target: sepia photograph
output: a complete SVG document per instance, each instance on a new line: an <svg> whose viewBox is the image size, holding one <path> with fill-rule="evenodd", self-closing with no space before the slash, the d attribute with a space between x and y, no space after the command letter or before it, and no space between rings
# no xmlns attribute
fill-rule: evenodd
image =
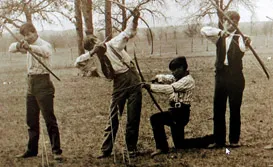
<svg viewBox="0 0 273 167"><path fill-rule="evenodd" d="M0 167L163 167L273 167L273 113L271 96L273 92L272 76L273 72L273 0L96 0L0 0Z"/></svg>

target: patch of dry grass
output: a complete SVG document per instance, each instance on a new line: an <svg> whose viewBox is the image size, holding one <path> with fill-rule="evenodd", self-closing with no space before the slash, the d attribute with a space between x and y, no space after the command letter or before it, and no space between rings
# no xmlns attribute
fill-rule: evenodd
<svg viewBox="0 0 273 167"><path fill-rule="evenodd" d="M209 166L267 166L273 163L271 155L273 151L266 151L262 149L272 138L273 115L272 110L272 81L267 79L251 54L249 52L244 59L246 84L242 108L242 126L241 141L244 146L236 149L231 149L231 155L226 155L224 149L213 150L201 149L187 149L180 152L174 152L151 159L149 155L155 146L149 118L152 114L158 112L145 90L143 90L143 103L138 146L141 154L131 160L134 166ZM113 157L101 161L95 158L100 150L100 145L103 139L103 133L108 117L108 110L112 87L112 83L100 78L87 78L77 76L77 69L71 67L76 50L71 51L62 49L57 51L56 55L53 60L53 70L61 79L61 83L52 77L56 88L55 101L55 110L60 129L62 146L64 153L65 161L60 164L52 162L49 141L46 134L46 143L50 157L51 166L125 166L122 162L122 152L124 145L123 134L119 131L116 143L117 164L113 164ZM0 132L1 136L0 143L0 166L41 166L41 146L39 150L39 157L25 160L17 160L13 156L24 151L27 140L27 127L25 123L25 90L26 84L25 57L20 55L13 55L13 57L1 56L0 69ZM212 133L213 122L209 119L212 115L212 111L214 84L214 51L207 52L200 50L195 52L185 51L182 55L188 56L190 71L196 81L196 86L190 121L186 128L186 138L201 137ZM171 54L165 54L161 56L150 56L142 55L138 49L139 62L144 75L147 80L159 73L168 73L168 62L177 55ZM260 55L272 73L272 61L265 61L272 51L268 47L267 50L261 48L262 55ZM168 108L167 96L154 95L164 110ZM126 123L126 111L122 117L123 131ZM166 128L169 137L168 140L171 146L170 130ZM3 84L3 82L10 82L10 84ZM227 121L229 115L227 110Z"/></svg>

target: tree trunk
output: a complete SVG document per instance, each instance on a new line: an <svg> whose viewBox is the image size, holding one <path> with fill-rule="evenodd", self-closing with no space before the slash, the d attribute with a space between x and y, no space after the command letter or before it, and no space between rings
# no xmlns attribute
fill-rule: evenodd
<svg viewBox="0 0 273 167"><path fill-rule="evenodd" d="M121 7L122 13L122 30L126 30L125 29L127 25L127 20L126 9L123 7ZM122 0L122 4L125 6L126 6L125 1L126 0Z"/></svg>
<svg viewBox="0 0 273 167"><path fill-rule="evenodd" d="M191 52L193 52L193 40L194 40L192 36L191 43Z"/></svg>
<svg viewBox="0 0 273 167"><path fill-rule="evenodd" d="M122 13L122 31L126 29L127 24L127 20L126 9L123 7L121 7ZM126 6L125 1L126 0L122 0L122 4L125 6ZM127 48L126 45L124 49L127 51Z"/></svg>
<svg viewBox="0 0 273 167"><path fill-rule="evenodd" d="M178 55L178 51L177 42L175 45L175 51L176 55Z"/></svg>
<svg viewBox="0 0 273 167"><path fill-rule="evenodd" d="M75 9L75 15L76 21L75 25L77 34L78 52L78 55L80 55L84 53L83 42L83 30L82 21L81 4L81 0L76 0L74 1Z"/></svg>
<svg viewBox="0 0 273 167"><path fill-rule="evenodd" d="M82 7L83 11L82 12L84 17L85 25L86 30L85 31L86 35L92 34L94 33L93 22L92 7L92 0L82 0Z"/></svg>
<svg viewBox="0 0 273 167"><path fill-rule="evenodd" d="M32 15L29 9L29 7L26 3L26 5L24 5L23 11L25 15L26 19L26 22L32 23Z"/></svg>
<svg viewBox="0 0 273 167"><path fill-rule="evenodd" d="M223 20L223 14L219 11L217 11L218 19L219 17L218 23L218 27L221 29L223 29L223 24L222 26ZM216 3L223 12L223 0L215 0Z"/></svg>
<svg viewBox="0 0 273 167"><path fill-rule="evenodd" d="M105 37L108 37L108 40L112 38L112 28L111 13L111 2L110 2L106 0L105 1Z"/></svg>

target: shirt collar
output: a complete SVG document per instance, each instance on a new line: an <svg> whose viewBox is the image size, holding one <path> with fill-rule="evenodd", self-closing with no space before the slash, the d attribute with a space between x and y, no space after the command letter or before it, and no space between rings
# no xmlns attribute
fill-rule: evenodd
<svg viewBox="0 0 273 167"><path fill-rule="evenodd" d="M235 32L237 31L235 29L233 32L229 33L229 36L234 36Z"/></svg>

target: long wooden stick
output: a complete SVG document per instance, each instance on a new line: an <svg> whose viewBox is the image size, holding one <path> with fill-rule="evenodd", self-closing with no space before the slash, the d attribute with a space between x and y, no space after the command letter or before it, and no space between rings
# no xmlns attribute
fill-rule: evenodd
<svg viewBox="0 0 273 167"><path fill-rule="evenodd" d="M134 56L136 67L139 73L141 80L141 81L145 83L146 82L144 77L140 69L140 68L136 55L135 48L134 51ZM158 103L153 95L153 92L152 94L151 90L146 89L151 98L153 102L161 113L163 113L163 111L159 104Z"/></svg>
<svg viewBox="0 0 273 167"><path fill-rule="evenodd" d="M35 54L31 49L27 49L27 50L35 60L36 60L50 73L58 80L61 81L46 65L40 60L38 58ZM17 42L21 42L19 38L16 36L14 34L0 19L0 22L1 26L2 26L11 34L14 39L16 39Z"/></svg>
<svg viewBox="0 0 273 167"><path fill-rule="evenodd" d="M216 7L219 12L224 15L227 20L236 30L243 38L244 40L245 36L244 35L233 21L224 13L222 9L218 8L220 7L216 5L218 4L216 4L211 0L209 0L214 7ZM261 66L268 79L270 78L269 74L267 70L267 69L262 61L259 57L256 52L250 44L249 44L248 48L249 46L249 48L252 52L255 57Z"/></svg>

